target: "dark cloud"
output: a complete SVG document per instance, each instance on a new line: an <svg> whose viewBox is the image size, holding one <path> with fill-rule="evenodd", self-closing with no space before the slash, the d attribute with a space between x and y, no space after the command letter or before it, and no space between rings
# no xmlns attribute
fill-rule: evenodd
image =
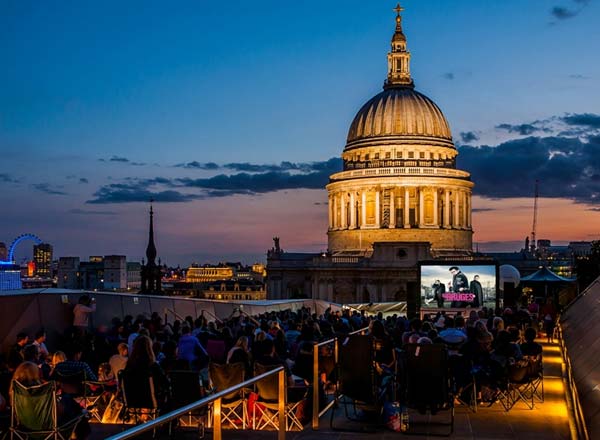
<svg viewBox="0 0 600 440"><path fill-rule="evenodd" d="M172 190L154 191L148 190L146 186L140 183L135 184L112 184L104 186L94 193L95 198L85 202L88 204L102 204L119 203L148 202L151 198L156 202L187 202L203 197L192 194L186 194Z"/></svg>
<svg viewBox="0 0 600 440"><path fill-rule="evenodd" d="M213 162L201 163L197 161L193 161L191 162L178 164L174 166L178 167L190 169L211 170L215 170L220 168L221 167L217 164Z"/></svg>
<svg viewBox="0 0 600 440"><path fill-rule="evenodd" d="M186 202L199 199L222 197L234 195L243 195L262 194L281 190L294 189L322 189L328 182L331 174L342 170L342 160L338 158L332 158L326 161L305 163L283 162L279 165L228 164L223 167L239 169L240 168L254 170L255 172L241 172L229 175L223 174L206 178L172 178L157 177L150 179L142 179L131 177L124 179L124 183L115 183L103 186L94 194L95 198L85 202L94 204L107 203L124 203L146 201L153 197L157 202ZM192 194L179 192L181 188L198 191ZM275 171L258 172L255 170L272 169L266 167L274 167Z"/></svg>
<svg viewBox="0 0 600 440"><path fill-rule="evenodd" d="M239 194L265 193L287 189L321 189L328 183L331 172L323 170L315 172L303 174L293 174L289 172L269 172L256 174L244 173L239 173L231 175L221 174L213 177L197 179L186 178L174 179L177 184L184 187L202 189L215 191L212 196Z"/></svg>
<svg viewBox="0 0 600 440"><path fill-rule="evenodd" d="M516 125L504 123L497 126L494 128L507 131L510 133L516 133L523 136L528 136L534 133L542 130L542 128L537 127L531 123L517 124Z"/></svg>
<svg viewBox="0 0 600 440"><path fill-rule="evenodd" d="M333 158L327 161L299 163L284 161L278 164L258 164L246 162L236 162L220 165L213 162L208 162L204 163L196 161L178 164L174 166L189 169L208 170L213 170L224 169L236 172L249 173L256 173L279 172L294 171L306 173L341 167L341 160L337 158Z"/></svg>
<svg viewBox="0 0 600 440"><path fill-rule="evenodd" d="M134 166L145 166L146 164L147 163L132 161L125 157L123 157L114 155L108 159L100 158L101 159L97 159L102 162L112 162L128 164Z"/></svg>
<svg viewBox="0 0 600 440"><path fill-rule="evenodd" d="M79 183L85 184L89 183L89 180L86 178L80 178L79 181Z"/></svg>
<svg viewBox="0 0 600 440"><path fill-rule="evenodd" d="M458 165L460 169L469 170L476 185L474 189L475 194L491 198L532 197L535 179L540 179L540 196L554 198L567 198L581 203L600 204L600 136L592 136L585 142L577 138L551 137L531 137L507 141L495 147L485 146L476 147L466 146L459 147Z"/></svg>
<svg viewBox="0 0 600 440"><path fill-rule="evenodd" d="M126 157L113 156L108 160L111 162L130 162L129 159L125 158Z"/></svg>
<svg viewBox="0 0 600 440"><path fill-rule="evenodd" d="M447 72L442 75L444 79L450 80L454 80L455 78L455 74L451 72Z"/></svg>
<svg viewBox="0 0 600 440"><path fill-rule="evenodd" d="M495 209L493 208L473 208L472 211L473 213L480 212L484 212L495 211Z"/></svg>
<svg viewBox="0 0 600 440"><path fill-rule="evenodd" d="M32 184L31 187L41 192L52 195L66 195L68 194L57 187L55 187L48 183L39 183L37 184Z"/></svg>
<svg viewBox="0 0 600 440"><path fill-rule="evenodd" d="M586 80L591 78L588 76L583 75L579 74L572 74L568 76L570 77L568 78L580 80Z"/></svg>
<svg viewBox="0 0 600 440"><path fill-rule="evenodd" d="M479 136L474 132L473 131L470 131L466 132L461 132L460 134L461 138L464 143L470 143L479 140Z"/></svg>
<svg viewBox="0 0 600 440"><path fill-rule="evenodd" d="M18 180L14 178L10 175L5 173L0 173L0 182L7 183L18 183Z"/></svg>
<svg viewBox="0 0 600 440"><path fill-rule="evenodd" d="M71 214L82 215L89 215L108 216L112 216L117 215L117 212L111 211L88 210L78 209L72 209L67 212Z"/></svg>
<svg viewBox="0 0 600 440"><path fill-rule="evenodd" d="M577 126L582 126L592 128L600 128L600 115L589 113L584 113L580 114L568 114L560 119L568 125Z"/></svg>
<svg viewBox="0 0 600 440"><path fill-rule="evenodd" d="M575 17L583 11L590 1L591 0L573 0L578 6L574 8L567 7L563 6L555 6L550 10L550 14L557 20L566 20Z"/></svg>
<svg viewBox="0 0 600 440"><path fill-rule="evenodd" d="M574 17L578 14L578 12L574 10L568 9L565 7L560 6L556 6L551 9L551 15L555 18L559 20L563 20L568 19Z"/></svg>

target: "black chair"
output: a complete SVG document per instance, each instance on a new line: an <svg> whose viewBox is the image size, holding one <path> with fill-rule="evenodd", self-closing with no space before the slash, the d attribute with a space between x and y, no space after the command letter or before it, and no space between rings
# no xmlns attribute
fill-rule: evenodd
<svg viewBox="0 0 600 440"><path fill-rule="evenodd" d="M529 359L529 364L528 377L532 388L532 392L535 399L542 403L544 402L544 379L543 360L543 356L541 352L538 356L525 356Z"/></svg>
<svg viewBox="0 0 600 440"><path fill-rule="evenodd" d="M357 419L359 408L367 413L376 414L378 420L382 410L382 403L379 398L379 393L373 355L373 340L369 335L356 335L347 336L339 345L337 370L338 386L334 395L335 403L331 411L330 425L331 429L348 431L349 429L334 427L335 410L338 405L343 405L346 418L355 421L366 421ZM350 417L348 410L350 404L353 408L355 417ZM365 426L359 430L365 432Z"/></svg>
<svg viewBox="0 0 600 440"><path fill-rule="evenodd" d="M449 436L453 433L454 423L454 386L449 367L448 352L444 344L406 344L403 352L404 358L402 363L404 367L400 374L404 377L400 380L404 388L400 390L401 402L408 408L413 409L423 414L428 412L433 416L439 412L448 410L450 414L450 422L432 423L429 417L426 426L433 425L449 426L449 432L439 434L428 430L427 435L434 436ZM409 425L412 428L404 434L425 434L412 429L416 425L421 424L411 421Z"/></svg>
<svg viewBox="0 0 600 440"><path fill-rule="evenodd" d="M201 383L200 376L198 372L187 370L173 370L168 373L171 386L171 405L172 409L177 409L200 400L204 397L205 391ZM206 413L205 407L201 409L188 413L187 417L180 417L179 422L183 427L201 426L201 419Z"/></svg>
<svg viewBox="0 0 600 440"><path fill-rule="evenodd" d="M146 421L150 419L155 419L158 415L159 409L153 377L149 374L144 374L137 371L123 369L119 373L119 387L122 393L123 399L123 423L131 421L135 424Z"/></svg>
<svg viewBox="0 0 600 440"><path fill-rule="evenodd" d="M229 394L222 399L221 406L221 419L235 429L246 429L248 421L247 410L247 390L243 389ZM230 364L218 364L211 362L208 368L210 382L212 387L212 391L217 392L225 390L243 382L245 374L245 366L242 362ZM212 417L209 415L209 427L212 423Z"/></svg>
<svg viewBox="0 0 600 440"><path fill-rule="evenodd" d="M449 356L449 363L451 372L453 379L454 388L453 392L456 400L476 414L478 408L477 395L477 381L474 373L475 369L472 361L460 354L458 354Z"/></svg>
<svg viewBox="0 0 600 440"><path fill-rule="evenodd" d="M514 407L515 404L521 401L526 405L528 409L534 409L534 398L535 394L532 382L529 375L530 367L528 360L522 360L507 366L506 375L500 382L500 391L498 397L499 401L507 412Z"/></svg>

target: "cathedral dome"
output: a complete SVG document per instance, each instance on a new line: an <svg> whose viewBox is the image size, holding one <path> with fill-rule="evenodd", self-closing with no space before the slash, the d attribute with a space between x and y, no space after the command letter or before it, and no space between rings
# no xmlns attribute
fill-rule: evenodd
<svg viewBox="0 0 600 440"><path fill-rule="evenodd" d="M391 140L398 137L407 138L435 138L446 143L452 143L452 137L448 122L439 108L431 99L409 87L388 87L370 100L359 110L350 127L347 139L346 150L362 145L366 141L372 141L378 138L387 138Z"/></svg>

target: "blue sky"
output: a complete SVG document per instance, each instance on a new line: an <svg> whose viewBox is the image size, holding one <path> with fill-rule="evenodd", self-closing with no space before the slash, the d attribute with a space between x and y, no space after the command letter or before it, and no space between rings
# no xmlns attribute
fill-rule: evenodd
<svg viewBox="0 0 600 440"><path fill-rule="evenodd" d="M159 252L175 263L188 264L191 260L231 258L260 259L275 233L297 250L319 250L326 246L326 194L315 184L297 183L295 188L277 187L255 190L259 179L247 179L248 191L223 194L221 187L199 194L189 181L244 172L243 167L220 168L225 164L318 164L340 156L350 122L361 105L380 90L386 71L385 57L394 25L393 2L196 2L73 2L45 3L15 0L0 3L0 51L5 61L0 72L0 191L0 241L8 241L23 232L32 232L55 244L59 254L125 253L138 258L144 250L145 206L139 202L97 203L118 185L127 185L128 196L142 188L171 200L174 192L187 194L180 203L159 204L157 216L163 215ZM596 116L600 111L600 61L595 54L600 42L600 2L580 0L477 1L415 0L404 2L404 28L412 55L412 71L418 90L433 98L448 118L457 144L461 143L461 133L472 133L470 145L495 145L534 137L565 136L565 114ZM551 202L573 203L588 216L596 207L589 195L564 193L558 180L545 194ZM483 215L475 241L513 242L522 236L486 234L489 224ZM527 194L481 192L481 213L498 197L512 200ZM575 126L582 130L566 137L581 139L586 144L600 126L594 118L592 124ZM150 180L157 179L187 179L185 191ZM567 234L547 222L547 235L567 241ZM218 169L176 167L193 162L218 164ZM514 127L537 122L537 131L521 131ZM298 203L305 221L295 219ZM467 164L477 168L479 155Z"/></svg>

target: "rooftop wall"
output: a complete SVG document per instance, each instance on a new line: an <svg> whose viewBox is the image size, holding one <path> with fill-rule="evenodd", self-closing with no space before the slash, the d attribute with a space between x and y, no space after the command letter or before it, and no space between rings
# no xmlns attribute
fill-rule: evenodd
<svg viewBox="0 0 600 440"><path fill-rule="evenodd" d="M590 439L600 439L600 278L598 278L568 307L561 317L561 324L564 341L571 364L579 398Z"/></svg>

